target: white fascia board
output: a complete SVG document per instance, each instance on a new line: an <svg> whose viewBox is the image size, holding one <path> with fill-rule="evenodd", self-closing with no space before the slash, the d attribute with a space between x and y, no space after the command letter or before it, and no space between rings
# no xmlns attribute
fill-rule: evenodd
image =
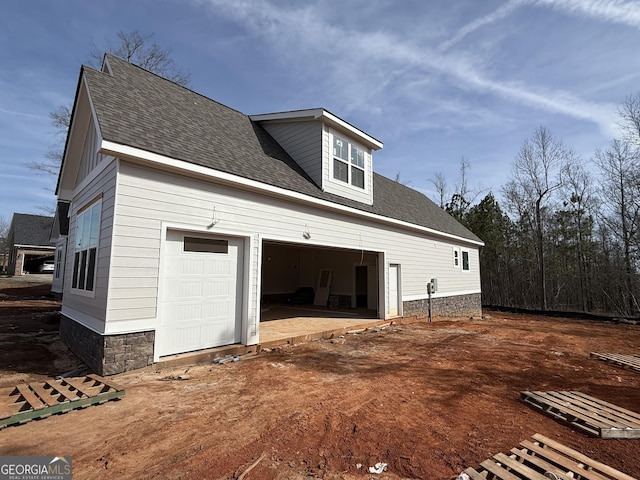
<svg viewBox="0 0 640 480"><path fill-rule="evenodd" d="M14 247L25 248L31 248L44 249L48 249L55 250L55 246L43 246L37 245L19 244L14 244Z"/></svg>
<svg viewBox="0 0 640 480"><path fill-rule="evenodd" d="M253 121L259 122L296 121L308 121L320 119L331 126L347 132L355 136L368 147L375 151L383 148L383 143L333 114L321 108L300 110L286 112L282 112L266 114L250 115L249 118Z"/></svg>
<svg viewBox="0 0 640 480"><path fill-rule="evenodd" d="M350 215L368 219L377 222L391 225L461 242L479 247L485 245L483 243L408 222L378 215L288 190L210 168L193 164L137 148L109 141L103 140L99 152L105 154L132 160L141 160L158 164L172 169L190 173L216 180L228 184L245 188L267 194L289 199L296 202L311 205L328 210L336 211Z"/></svg>

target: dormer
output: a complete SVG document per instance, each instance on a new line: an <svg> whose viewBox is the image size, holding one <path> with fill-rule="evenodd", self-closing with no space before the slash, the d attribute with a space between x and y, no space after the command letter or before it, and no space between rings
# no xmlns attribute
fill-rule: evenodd
<svg viewBox="0 0 640 480"><path fill-rule="evenodd" d="M373 204L373 152L384 147L381 142L322 108L256 115L251 115L249 119L262 125L323 191L369 205Z"/></svg>

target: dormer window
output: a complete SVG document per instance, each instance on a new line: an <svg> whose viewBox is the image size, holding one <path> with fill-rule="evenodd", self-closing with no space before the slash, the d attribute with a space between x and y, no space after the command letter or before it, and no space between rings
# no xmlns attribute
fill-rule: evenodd
<svg viewBox="0 0 640 480"><path fill-rule="evenodd" d="M359 188L364 189L365 185L365 153L363 149L333 134L333 178Z"/></svg>

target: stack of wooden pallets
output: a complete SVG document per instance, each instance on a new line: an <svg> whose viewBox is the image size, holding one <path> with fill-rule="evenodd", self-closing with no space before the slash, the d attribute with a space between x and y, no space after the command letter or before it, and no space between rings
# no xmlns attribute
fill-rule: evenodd
<svg viewBox="0 0 640 480"><path fill-rule="evenodd" d="M572 449L539 434L535 434L532 439L522 442L519 447L511 449L508 454L499 453L481 463L478 469L468 468L463 472L472 480L621 480L638 480L626 474L592 459ZM577 391L526 391L521 393L521 400L534 409L587 434L603 438L634 439L640 438L640 414L603 401ZM625 368L630 368L640 372L640 357L629 355L591 353L591 356Z"/></svg>
<svg viewBox="0 0 640 480"><path fill-rule="evenodd" d="M121 398L125 393L123 388L104 378L96 375L88 375L83 377L64 378L29 384L20 384L0 395L0 429L12 425L24 423L36 419L44 418L53 414L67 412L71 410L85 407Z"/></svg>
<svg viewBox="0 0 640 480"><path fill-rule="evenodd" d="M637 480L632 477L586 456L576 451L542 435L536 434L529 440L522 442L519 447L511 449L509 454L500 453L481 463L479 469L467 468L465 472L471 480L574 480L578 479L591 480Z"/></svg>

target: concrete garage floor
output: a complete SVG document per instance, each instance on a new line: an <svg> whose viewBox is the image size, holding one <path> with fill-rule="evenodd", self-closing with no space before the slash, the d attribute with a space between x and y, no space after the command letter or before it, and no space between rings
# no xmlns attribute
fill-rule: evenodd
<svg viewBox="0 0 640 480"><path fill-rule="evenodd" d="M376 311L364 309L334 309L312 306L266 305L261 309L260 336L260 344L247 346L236 344L163 357L154 365L159 368L172 368L178 366L208 362L218 358L241 355L254 354L265 348L273 348L281 345L298 343L342 334L350 331L371 328L378 325L389 325L391 320L376 319Z"/></svg>
<svg viewBox="0 0 640 480"><path fill-rule="evenodd" d="M265 346L274 342L289 343L291 339L301 338L302 340L307 339L319 338L324 334L329 334L337 330L344 329L348 330L369 327L385 323L385 320L377 319L375 310L360 309L338 310L313 306L300 306L268 305L263 307L261 311L260 334L260 344Z"/></svg>

